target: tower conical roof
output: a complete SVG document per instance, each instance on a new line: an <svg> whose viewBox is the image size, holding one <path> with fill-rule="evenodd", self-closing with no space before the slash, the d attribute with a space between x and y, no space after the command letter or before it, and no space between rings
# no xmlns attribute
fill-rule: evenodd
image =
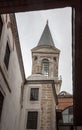
<svg viewBox="0 0 82 130"><path fill-rule="evenodd" d="M47 22L43 32L38 44L38 46L50 46L55 47L51 34L48 24L48 20Z"/></svg>

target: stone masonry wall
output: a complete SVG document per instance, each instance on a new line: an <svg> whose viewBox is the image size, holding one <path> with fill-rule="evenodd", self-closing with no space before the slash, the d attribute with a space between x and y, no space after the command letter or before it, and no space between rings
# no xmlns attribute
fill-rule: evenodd
<svg viewBox="0 0 82 130"><path fill-rule="evenodd" d="M42 50L39 50L42 52L33 52L32 55L32 74L37 74L38 73L42 74L42 60L44 59L48 59L49 61L49 77L58 77L58 69L59 55L55 53L57 52L52 51L54 50L49 48L48 49L46 48L42 48Z"/></svg>
<svg viewBox="0 0 82 130"><path fill-rule="evenodd" d="M55 112L55 108L53 108L52 108L53 102L53 94L51 93L53 93L52 89L52 85L50 84L43 84L42 89L41 105L41 130L53 130L52 127L53 126L52 121L52 114L53 110L52 109L54 109ZM55 125L55 122L54 123Z"/></svg>

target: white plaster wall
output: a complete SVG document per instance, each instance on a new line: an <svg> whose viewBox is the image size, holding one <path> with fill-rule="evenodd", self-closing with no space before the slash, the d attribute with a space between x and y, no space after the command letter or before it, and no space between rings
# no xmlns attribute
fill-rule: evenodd
<svg viewBox="0 0 82 130"><path fill-rule="evenodd" d="M26 130L26 129L27 115L28 111L38 111L38 130L40 130L40 117L41 109L40 111L41 107L40 101L42 99L40 98L41 96L41 86L43 85L39 84L28 84L30 85L26 84L24 87L23 103L23 107L21 111L21 117L20 126L20 130ZM39 88L39 100L37 101L30 101L30 89L32 88Z"/></svg>
<svg viewBox="0 0 82 130"><path fill-rule="evenodd" d="M3 108L2 113L0 127L1 127L0 130L19 130L20 113L20 107L21 91L21 84L23 81L20 70L17 54L14 41L12 33L11 28L7 28L7 25L9 21L9 15L3 15L3 22L4 22L2 34L0 46L1 46L0 49L0 64L7 81L11 90L11 93L9 92L2 76L0 72L0 84L2 88L2 91L5 93L4 100ZM6 68L3 60L4 60L5 49L7 40L9 41L9 46L11 51L9 63L9 66L8 71Z"/></svg>

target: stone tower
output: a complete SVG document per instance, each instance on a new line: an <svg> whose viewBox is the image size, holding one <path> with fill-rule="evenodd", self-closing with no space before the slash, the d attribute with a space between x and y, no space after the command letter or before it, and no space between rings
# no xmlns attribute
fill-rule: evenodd
<svg viewBox="0 0 82 130"><path fill-rule="evenodd" d="M32 52L32 74L39 74L47 76L48 79L51 79L56 80L54 81L58 83L56 84L55 84L57 95L60 92L61 82L62 81L58 80L58 68L59 58L60 50L55 47L52 37L48 24L48 21L45 27L41 37L37 46L31 50Z"/></svg>
<svg viewBox="0 0 82 130"><path fill-rule="evenodd" d="M55 112L57 101L57 93L59 92L61 84L61 80L58 79L58 65L60 50L55 47L50 31L48 24L48 21L47 23L37 46L31 50L32 52L32 75L28 77L24 86L23 105L22 111L21 114L21 123L20 130L26 130L24 129L30 130L28 129L35 130L55 130L56 128L56 110Z"/></svg>

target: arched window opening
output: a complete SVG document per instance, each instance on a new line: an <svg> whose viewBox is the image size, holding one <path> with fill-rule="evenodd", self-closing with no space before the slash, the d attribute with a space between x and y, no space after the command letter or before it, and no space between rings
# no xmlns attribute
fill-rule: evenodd
<svg viewBox="0 0 82 130"><path fill-rule="evenodd" d="M64 123L73 123L73 106L71 106L67 108L62 112L63 122Z"/></svg>
<svg viewBox="0 0 82 130"><path fill-rule="evenodd" d="M46 76L50 75L49 74L49 63L48 59L43 59L42 62L42 74Z"/></svg>

